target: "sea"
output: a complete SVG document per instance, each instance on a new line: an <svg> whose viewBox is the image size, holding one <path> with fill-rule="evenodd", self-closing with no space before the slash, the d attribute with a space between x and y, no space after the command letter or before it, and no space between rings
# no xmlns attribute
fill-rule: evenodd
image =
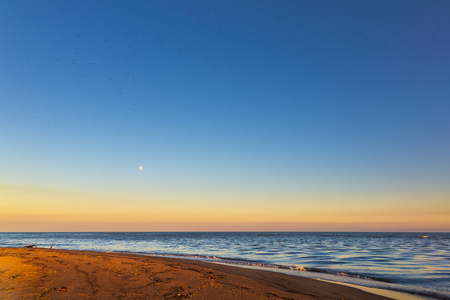
<svg viewBox="0 0 450 300"><path fill-rule="evenodd" d="M163 256L228 264L244 267L276 271L293 275L351 284L365 287L396 291L436 299L450 299L450 233L380 233L326 232L113 232L27 233L0 233L0 247L21 247L25 244L34 244L40 247L59 249L88 250L107 252L132 253L144 255Z"/></svg>

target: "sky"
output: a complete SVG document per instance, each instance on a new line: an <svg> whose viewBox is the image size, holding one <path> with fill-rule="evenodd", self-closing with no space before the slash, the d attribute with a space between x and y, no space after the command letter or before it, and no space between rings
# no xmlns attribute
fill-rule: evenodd
<svg viewBox="0 0 450 300"><path fill-rule="evenodd" d="M0 14L0 231L380 231L450 231L450 39L450 2L446 0L376 1L251 1L23 1L3 1Z"/></svg>

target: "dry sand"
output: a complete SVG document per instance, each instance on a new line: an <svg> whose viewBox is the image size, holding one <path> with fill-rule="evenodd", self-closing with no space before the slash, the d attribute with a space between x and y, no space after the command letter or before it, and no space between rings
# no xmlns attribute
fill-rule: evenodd
<svg viewBox="0 0 450 300"><path fill-rule="evenodd" d="M368 299L390 299L346 286L278 273L188 260L125 254L47 249L0 248L0 299L181 299L185 298L200 299Z"/></svg>

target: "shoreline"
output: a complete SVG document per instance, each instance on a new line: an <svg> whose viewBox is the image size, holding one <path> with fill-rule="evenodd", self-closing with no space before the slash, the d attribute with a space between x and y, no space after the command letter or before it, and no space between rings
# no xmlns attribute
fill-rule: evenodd
<svg viewBox="0 0 450 300"><path fill-rule="evenodd" d="M367 286L345 282L337 280L307 277L302 275L302 273L295 275L288 271L293 271L291 270L279 269L275 269L264 267L257 267L244 265L234 264L230 266L235 266L239 268L244 268L254 270L261 270L269 272L274 272L296 277L307 278L320 281L325 282L351 287L365 291L369 293L378 295L398 300L431 300L442 299L440 298L434 298L405 292L394 290ZM213 264L228 265L231 265L223 262L209 262ZM174 259L178 259L175 256Z"/></svg>
<svg viewBox="0 0 450 300"><path fill-rule="evenodd" d="M119 253L157 257L169 258L192 261L196 261L227 266L235 266L235 267L253 270L259 270L284 274L289 276L300 277L347 286L365 291L369 293L399 300L432 300L439 299L422 295L378 287L372 287L331 279L316 278L309 276L305 276L304 273L310 271L302 271L301 273L293 274L294 269L274 268L263 266L258 266L242 264L229 263L222 260L218 261L210 260L205 260L193 258L185 258L181 256L171 255L146 254L144 253L120 252L109 252L112 253Z"/></svg>
<svg viewBox="0 0 450 300"><path fill-rule="evenodd" d="M133 254L40 248L0 248L0 299L33 299L37 297L52 299L105 299L110 298L133 299L179 299L183 298L206 299L271 299L355 299L380 300L389 298L337 283L327 282L299 276L288 275L283 273L252 269L200 261Z"/></svg>

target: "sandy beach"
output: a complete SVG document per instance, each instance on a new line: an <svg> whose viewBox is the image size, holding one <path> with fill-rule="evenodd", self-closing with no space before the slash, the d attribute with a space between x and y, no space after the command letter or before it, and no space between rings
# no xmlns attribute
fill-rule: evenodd
<svg viewBox="0 0 450 300"><path fill-rule="evenodd" d="M111 253L46 249L0 248L0 299L181 299L185 298L202 299L366 299L389 299L346 286L311 279L260 270L256 270L189 260Z"/></svg>

